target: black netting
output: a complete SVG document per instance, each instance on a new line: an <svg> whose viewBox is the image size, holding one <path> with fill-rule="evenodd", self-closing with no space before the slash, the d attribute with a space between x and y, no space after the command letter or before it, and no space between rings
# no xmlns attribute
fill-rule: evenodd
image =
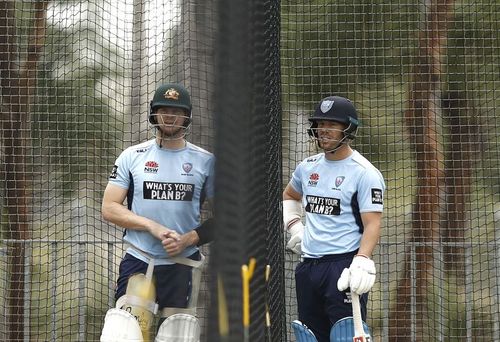
<svg viewBox="0 0 500 342"><path fill-rule="evenodd" d="M321 97L334 94L350 97L359 109L362 124L354 146L380 169L387 182L383 234L375 254L378 276L370 301L368 322L377 341L496 341L500 331L500 291L498 230L500 221L499 148L499 4L498 0L464 1L334 1L150 0L33 1L7 0L0 4L0 295L0 341L98 341L106 310L114 304L113 296L119 261L123 255L122 230L101 219L101 200L111 166L120 150L153 137L147 118L149 101L158 83L182 82L191 93L194 107L191 141L216 154L218 242L204 250L213 266L203 277L199 313L203 340L220 341L218 302L212 302L222 282L229 320L229 340L243 340L241 266L255 256L257 266L250 287L250 339L257 342L265 339L265 302L270 304L273 341L295 341L289 322L297 318L293 271L299 259L284 249L279 196L297 163L317 151L307 141L307 116ZM271 278L266 296L265 265L271 265Z"/></svg>
<svg viewBox="0 0 500 342"><path fill-rule="evenodd" d="M274 340L280 341L284 310L282 303L282 249L281 216L279 209L280 183L280 129L281 125L280 108L279 49L279 7L277 3L261 1L221 1L219 7L219 30L217 50L216 142L217 165L216 170L216 201L217 239L213 249L215 264L214 272L218 275L223 287L229 320L229 332L227 337L229 341L242 341L247 328L250 340L259 341L265 339L265 302L266 298L265 267L269 262L272 269L270 303L276 325L273 329ZM256 258L256 267L250 286L250 316L249 327L243 322L241 266L249 263L250 258ZM220 340L220 332L215 332L213 340ZM221 317L216 306L213 315Z"/></svg>

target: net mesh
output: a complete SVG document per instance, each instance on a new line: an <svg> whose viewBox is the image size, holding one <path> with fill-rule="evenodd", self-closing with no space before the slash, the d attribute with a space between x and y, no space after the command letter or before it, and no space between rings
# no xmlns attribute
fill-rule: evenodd
<svg viewBox="0 0 500 342"><path fill-rule="evenodd" d="M495 1L385 1L282 1L281 53L283 93L283 180L287 183L296 164L316 150L307 141L307 118L321 98L334 94L348 97L356 104L362 124L353 146L366 156L384 175L387 187L382 237L374 258L378 267L378 279L370 296L368 321L376 341L441 341L445 340L480 341L495 339L499 329L498 224L499 182L498 146L499 118L498 108L499 66L499 44L498 35L499 3ZM286 258L287 324L297 316L293 272L298 258L287 252ZM287 338L294 340L290 331Z"/></svg>
<svg viewBox="0 0 500 342"><path fill-rule="evenodd" d="M107 1L3 1L0 6L2 143L0 241L0 295L2 307L0 314L0 341L98 341L107 309L114 306L114 291L118 268L124 249L121 238L123 230L102 220L100 210L102 195L114 160L124 148L151 138L153 133L148 123L149 102L157 85L166 82L180 82L190 91L194 108L192 131L188 140L212 152L214 135L213 114L214 67L215 11L213 1ZM204 273L200 296L200 321L204 327L209 302L207 273Z"/></svg>
<svg viewBox="0 0 500 342"><path fill-rule="evenodd" d="M203 340L219 341L218 311L209 313L218 286L214 278L222 277L230 311L230 338L241 342L242 330L241 266L255 256L258 264L251 285L250 341L265 340L265 301L271 306L271 341L295 341L289 323L297 317L293 270L299 259L285 250L280 219L279 196L297 163L316 151L306 135L307 117L321 97L336 94L352 99L360 113L361 127L353 146L383 172L387 186L382 236L374 257L379 275L370 296L368 322L376 341L495 341L500 332L499 236L500 222L499 126L500 42L498 37L500 17L499 0L461 1L440 0L379 2L371 0L300 1L154 0L24 1L7 0L0 3L0 142L0 307L0 341L98 341L106 310L114 304L113 297L119 262L123 254L122 229L103 222L100 211L102 195L113 162L120 151L153 136L147 120L149 102L156 86L163 82L182 82L191 93L194 110L190 141L217 154L218 199L219 243L204 251L217 267L203 274L199 313ZM266 297L264 265L271 264L271 276Z"/></svg>
<svg viewBox="0 0 500 342"><path fill-rule="evenodd" d="M279 204L281 183L280 170L280 126L279 31L279 7L277 2L267 1L226 0L219 3L219 26L217 46L216 149L216 182L215 215L217 223L217 236L214 248L214 274L218 279L219 301L213 308L211 316L218 317L217 324L228 325L227 329L213 330L212 341L264 341L266 337L281 341L284 320L283 289L283 242ZM269 305L274 325L270 334L265 328L266 300ZM272 271L268 296L266 296L265 270L269 264ZM244 267L252 268L251 259L255 260L255 269L249 281L243 276ZM242 287L248 283L248 305L242 299L247 295Z"/></svg>

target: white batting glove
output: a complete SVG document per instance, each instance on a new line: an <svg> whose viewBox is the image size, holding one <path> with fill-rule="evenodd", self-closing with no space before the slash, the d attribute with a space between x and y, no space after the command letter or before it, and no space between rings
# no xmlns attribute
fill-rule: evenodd
<svg viewBox="0 0 500 342"><path fill-rule="evenodd" d="M291 237L286 246L286 248L299 255L301 255L302 254L301 245L303 237L304 227L302 223L303 222L298 221L298 222L294 224L290 227L288 231L290 232L291 236Z"/></svg>
<svg viewBox="0 0 500 342"><path fill-rule="evenodd" d="M343 272L342 273L337 282L337 287L339 291L345 291L348 287L349 289L350 276L350 272L348 268L344 268Z"/></svg>
<svg viewBox="0 0 500 342"><path fill-rule="evenodd" d="M359 295L369 292L374 284L376 277L376 269L373 260L361 255L355 255L349 269L344 269L337 283L337 286L340 291L343 291L349 287L351 291L356 293Z"/></svg>

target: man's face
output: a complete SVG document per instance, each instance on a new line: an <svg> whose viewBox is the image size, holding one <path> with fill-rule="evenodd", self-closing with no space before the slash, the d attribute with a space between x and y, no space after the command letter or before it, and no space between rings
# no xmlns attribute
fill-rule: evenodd
<svg viewBox="0 0 500 342"><path fill-rule="evenodd" d="M317 127L316 131L319 143L322 149L327 150L334 149L344 136L345 125L341 123L335 121L321 120L317 120Z"/></svg>
<svg viewBox="0 0 500 342"><path fill-rule="evenodd" d="M156 117L156 121L160 130L168 137L173 137L182 134L185 128L185 122L188 118L188 114L185 109L174 107L159 107L155 113Z"/></svg>

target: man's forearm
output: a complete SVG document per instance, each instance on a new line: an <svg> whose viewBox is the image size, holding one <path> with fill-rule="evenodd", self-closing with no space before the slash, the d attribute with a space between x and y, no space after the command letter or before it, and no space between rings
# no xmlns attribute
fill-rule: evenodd
<svg viewBox="0 0 500 342"><path fill-rule="evenodd" d="M102 209L103 218L108 221L117 225L123 228L145 231L149 231L151 221L147 218L137 215L121 204L115 203L109 203L111 204L104 205Z"/></svg>
<svg viewBox="0 0 500 342"><path fill-rule="evenodd" d="M380 235L380 225L376 224L372 224L365 227L363 235L361 240L359 249L358 254L367 256L367 257L371 258L374 250L378 242Z"/></svg>

